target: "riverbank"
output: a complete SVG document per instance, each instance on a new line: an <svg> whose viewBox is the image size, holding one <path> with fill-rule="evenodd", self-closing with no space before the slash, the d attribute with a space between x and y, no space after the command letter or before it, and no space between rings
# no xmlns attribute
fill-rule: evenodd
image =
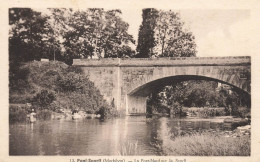
<svg viewBox="0 0 260 162"><path fill-rule="evenodd" d="M251 144L251 128L252 127L249 125L238 127L232 131L223 131L209 130L201 132L197 132L187 133L184 135L176 136L168 132L159 133L157 141L153 146L160 150L160 155L167 156L250 156ZM138 155L132 153L139 152L135 150L140 150L136 142L128 143L129 143L122 145L118 155Z"/></svg>
<svg viewBox="0 0 260 162"><path fill-rule="evenodd" d="M168 155L181 156L250 156L250 139L251 129L250 124L246 126L240 127L232 131L226 131L222 132L214 131L210 131L199 133L199 132L188 135L183 136L179 136L170 141L164 142L163 146L163 150L164 154Z"/></svg>
<svg viewBox="0 0 260 162"><path fill-rule="evenodd" d="M180 126L182 122L186 122L190 126L186 130L182 128L172 129L169 125L161 124L161 129L158 130L158 134L156 138L156 142L150 144L159 150L160 155L167 156L250 156L251 140L251 126L246 119L238 118L234 118L231 116L226 116L222 117L215 117L216 119L201 119L195 118L191 119L187 118L177 119L171 119L171 120L180 122ZM140 150L137 141L132 141L131 143L129 142L123 145L119 151L119 155L135 155L134 152L139 152L135 150ZM220 129L211 129L215 127L213 126L212 128L195 130L190 128L194 122L198 122L198 121L202 122L219 123L223 123L223 127Z"/></svg>
<svg viewBox="0 0 260 162"><path fill-rule="evenodd" d="M177 137L173 140L164 141L164 142L161 148L163 150L163 154L165 155L178 156L250 156L250 134L237 136L228 135L224 136L224 134L205 132L207 133L195 133L191 135L181 136Z"/></svg>
<svg viewBox="0 0 260 162"><path fill-rule="evenodd" d="M86 75L85 76L80 68L69 66L64 63L57 61L44 62L38 61L26 62L18 68L16 72L16 78L11 77L9 87L10 118L10 122L16 121L20 122L25 120L26 113L28 114L33 109L37 112L45 111L45 109L50 110L50 112L58 112L62 109L67 109L71 111L76 110L80 110L92 114L99 112L103 113L105 117L118 115L118 113L113 106L104 99L100 92L100 90L95 87L94 83L90 81ZM27 105L29 103L29 108Z"/></svg>
<svg viewBox="0 0 260 162"><path fill-rule="evenodd" d="M191 117L187 116L188 117L176 118L178 120L194 121L207 121L220 123L225 122L230 123L234 122L232 123L237 122L248 122L248 119L240 118L241 117L225 116L219 116L208 118L195 117Z"/></svg>
<svg viewBox="0 0 260 162"><path fill-rule="evenodd" d="M42 110L38 110L36 113L36 119L39 120L71 120L73 119L73 115L71 111L72 110L67 109L63 111L65 112L57 112L46 109ZM26 106L15 106L11 105L9 111L9 122L12 123L18 122L20 123L25 122L29 122L29 117L31 110L31 109ZM88 114L82 111L79 111L78 116L82 119L86 118L90 119L97 118L101 118L101 115L99 114ZM20 105L22 105L21 103Z"/></svg>

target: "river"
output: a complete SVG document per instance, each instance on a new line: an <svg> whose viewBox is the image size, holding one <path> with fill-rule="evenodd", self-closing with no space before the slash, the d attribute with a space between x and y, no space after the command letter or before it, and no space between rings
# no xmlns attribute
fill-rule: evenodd
<svg viewBox="0 0 260 162"><path fill-rule="evenodd" d="M165 132L169 131L177 136L178 135L193 131L210 130L214 131L231 130L231 125L226 125L218 120L214 121L195 119L196 120L186 118L180 119L168 118L164 117L158 118L146 118L142 116L130 116L123 118L109 119L105 120L93 119L71 120L61 120L39 121L33 124L27 123L20 123L10 124L9 139L9 154L12 155L119 155L120 147L127 141L137 143L138 147L138 155L160 155L160 150L156 147L153 146L157 141L159 135L162 136Z"/></svg>

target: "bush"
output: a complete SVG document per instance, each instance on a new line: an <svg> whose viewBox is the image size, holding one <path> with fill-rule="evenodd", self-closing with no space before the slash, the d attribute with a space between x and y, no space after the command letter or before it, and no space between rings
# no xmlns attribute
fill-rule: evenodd
<svg viewBox="0 0 260 162"><path fill-rule="evenodd" d="M237 113L239 117L244 118L251 118L250 108L244 107L238 107L237 111L239 111Z"/></svg>
<svg viewBox="0 0 260 162"><path fill-rule="evenodd" d="M192 115L190 116L196 116L204 118L212 117L217 116L225 116L226 114L225 109L223 108L184 108L183 110L184 112L188 112L188 113Z"/></svg>
<svg viewBox="0 0 260 162"><path fill-rule="evenodd" d="M75 66L70 66L67 68L67 72L72 72L78 74L82 74L83 72L83 70L82 69Z"/></svg>
<svg viewBox="0 0 260 162"><path fill-rule="evenodd" d="M201 117L205 118L210 117L211 117L215 116L215 112L214 109L204 108L203 107L202 111L199 111L198 116Z"/></svg>
<svg viewBox="0 0 260 162"><path fill-rule="evenodd" d="M197 114L198 116L204 118L212 117L217 116L222 116L226 115L225 109L213 108L204 108L200 110L197 112Z"/></svg>
<svg viewBox="0 0 260 162"><path fill-rule="evenodd" d="M24 104L31 102L31 96L25 93L22 95L21 95L18 93L13 93L13 94L9 96L9 103Z"/></svg>
<svg viewBox="0 0 260 162"><path fill-rule="evenodd" d="M29 83L28 85L28 81L27 79L29 75L29 69L26 67L21 67L23 68L16 67L14 68L10 67L9 76L9 88L13 90L13 91L17 91L23 93L26 88L30 88Z"/></svg>
<svg viewBox="0 0 260 162"><path fill-rule="evenodd" d="M60 90L64 92L73 92L77 90L78 88L78 82L79 84L78 78L75 77L74 73L71 72L67 74L58 78L58 82L57 80Z"/></svg>
<svg viewBox="0 0 260 162"><path fill-rule="evenodd" d="M50 92L46 90L41 90L41 92L36 94L36 95L33 99L33 105L38 106L42 109L47 107L51 105L50 104L55 100L55 94L52 92Z"/></svg>
<svg viewBox="0 0 260 162"><path fill-rule="evenodd" d="M50 110L55 111L53 112L57 112L64 107L60 106L59 102L55 101L53 102L52 102L48 108Z"/></svg>
<svg viewBox="0 0 260 162"><path fill-rule="evenodd" d="M15 86L19 84L15 81L13 86L10 85L10 94L9 103L25 103L29 102L33 104L33 107L37 110L47 109L55 111L61 108L74 109L82 109L80 110L95 112L99 110L101 106L107 107L108 104L103 97L100 92L95 86L94 83L89 80L88 77L82 74L82 69L74 66L70 67L63 63L58 61L52 62L54 61L47 62L33 61L16 68L21 69L28 69L28 75L19 77L18 79L22 79L26 82L28 86L21 86L21 91L16 91ZM116 114L110 109L108 114ZM10 81L13 80L9 77Z"/></svg>
<svg viewBox="0 0 260 162"><path fill-rule="evenodd" d="M37 119L42 120L50 120L52 115L52 111L45 109L43 110L37 111L36 116Z"/></svg>
<svg viewBox="0 0 260 162"><path fill-rule="evenodd" d="M178 102L174 102L170 108L170 114L173 115L182 114L182 107Z"/></svg>
<svg viewBox="0 0 260 162"><path fill-rule="evenodd" d="M25 122L27 117L27 111L26 107L14 106L10 106L9 109L9 121L10 123L19 122Z"/></svg>
<svg viewBox="0 0 260 162"><path fill-rule="evenodd" d="M61 73L60 75L59 71L54 70L50 69L51 70L48 70L44 73L42 74L41 79L42 80L39 84L41 87L49 89L57 89L57 85L55 84L58 78L60 78Z"/></svg>
<svg viewBox="0 0 260 162"><path fill-rule="evenodd" d="M224 109L219 109L221 108L217 109L216 110L216 116L226 116L226 113Z"/></svg>
<svg viewBox="0 0 260 162"><path fill-rule="evenodd" d="M102 106L96 113L96 114L100 114L101 116L101 118L110 117L114 117L118 116L118 113L116 109L115 108Z"/></svg>

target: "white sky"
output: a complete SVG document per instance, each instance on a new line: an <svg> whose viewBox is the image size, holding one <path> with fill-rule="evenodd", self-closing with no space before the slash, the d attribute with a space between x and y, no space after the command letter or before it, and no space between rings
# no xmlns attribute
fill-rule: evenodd
<svg viewBox="0 0 260 162"><path fill-rule="evenodd" d="M195 41L197 45L197 56L205 57L224 56L243 56L250 55L249 51L250 43L249 39L248 30L250 30L250 10L179 10L181 15L181 19L185 22L185 27L189 29L193 33L195 37ZM137 41L139 27L142 21L142 9L135 8L137 9L122 9L122 14L123 20L129 23L129 33L133 35Z"/></svg>

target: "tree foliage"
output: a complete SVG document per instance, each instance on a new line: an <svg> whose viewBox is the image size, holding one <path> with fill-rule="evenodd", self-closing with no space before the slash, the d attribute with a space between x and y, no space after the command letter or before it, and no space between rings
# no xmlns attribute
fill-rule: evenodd
<svg viewBox="0 0 260 162"><path fill-rule="evenodd" d="M63 45L67 55L68 59L75 58L89 58L96 57L100 58L102 57L106 58L111 57L122 57L133 54L133 50L130 48L129 44L134 43L133 37L127 33L129 25L120 18L121 12L120 10L111 10L105 11L104 9L96 8L91 9L74 11L72 10L66 14L66 25L65 27L66 29L63 35L64 40ZM62 12L56 10L53 12Z"/></svg>
<svg viewBox="0 0 260 162"><path fill-rule="evenodd" d="M170 10L170 11L159 10L153 9L143 9L143 21L141 27L140 25L139 33L137 49L138 55L140 57L187 57L196 56L196 49L195 38L192 33L187 30L183 27L184 23L185 22L181 21L179 13L174 12Z"/></svg>
<svg viewBox="0 0 260 162"><path fill-rule="evenodd" d="M91 58L95 56L99 58L104 57L106 58L111 57L129 57L134 55L134 51L130 46L135 43L132 35L128 34L128 30L129 24L123 21L121 17L121 10L105 10L101 8L95 8L83 10L76 10L61 8L49 8L45 14L28 8L11 8L9 11L9 24L11 27L9 36L10 62L24 62L34 60L38 60L41 58L47 58L53 60L60 60L72 65L72 58Z"/></svg>
<svg viewBox="0 0 260 162"><path fill-rule="evenodd" d="M217 86L217 82L212 81L196 80L188 80L190 81L179 82L169 86L166 86L160 95L161 96L161 100L167 104L167 105L171 105L176 102L180 103L182 106L191 107L196 107L213 106L211 107L217 106L218 93L216 91Z"/></svg>
<svg viewBox="0 0 260 162"><path fill-rule="evenodd" d="M153 47L156 45L155 40L155 30L156 20L158 16L158 11L154 9L144 9L142 15L143 22L142 23L140 26L138 38L138 43L137 47L138 57L145 58L147 58L152 57L153 53Z"/></svg>
<svg viewBox="0 0 260 162"><path fill-rule="evenodd" d="M28 86L22 86L17 89L16 86L10 88L10 97L9 99L10 103L23 103L32 102L35 108L57 110L61 108L72 109L79 109L87 111L94 112L98 111L101 107L110 108L108 103L104 99L99 90L95 87L94 83L89 80L87 76L83 75L81 70L77 67L68 66L64 63L57 61L45 62L35 61L27 63L20 67L21 70L26 69L28 72L28 76L19 78Z"/></svg>
<svg viewBox="0 0 260 162"><path fill-rule="evenodd" d="M50 91L44 89L42 90L41 91L41 92L36 94L32 100L33 104L36 106L37 106L42 109L45 108L47 108L56 98L54 93L52 92L48 92Z"/></svg>
<svg viewBox="0 0 260 162"><path fill-rule="evenodd" d="M228 89L221 87L217 88L217 82L213 81L199 80L188 80L190 81L177 82L163 88L160 92L156 93L157 95L152 98L148 104L152 104L163 105L163 110L165 105L173 111L179 111L179 106L190 107L225 107L228 114L237 115L238 111L237 109L239 106L250 107L250 97L243 92L242 91L238 91L232 87Z"/></svg>
<svg viewBox="0 0 260 162"><path fill-rule="evenodd" d="M48 22L49 16L44 16L39 12L34 11L28 8L13 8L9 10L9 24L11 28L9 36L9 59L10 63L17 62L36 60L40 59L42 57L46 57L49 53L49 48L46 43L52 41L50 36L52 35L53 31Z"/></svg>

